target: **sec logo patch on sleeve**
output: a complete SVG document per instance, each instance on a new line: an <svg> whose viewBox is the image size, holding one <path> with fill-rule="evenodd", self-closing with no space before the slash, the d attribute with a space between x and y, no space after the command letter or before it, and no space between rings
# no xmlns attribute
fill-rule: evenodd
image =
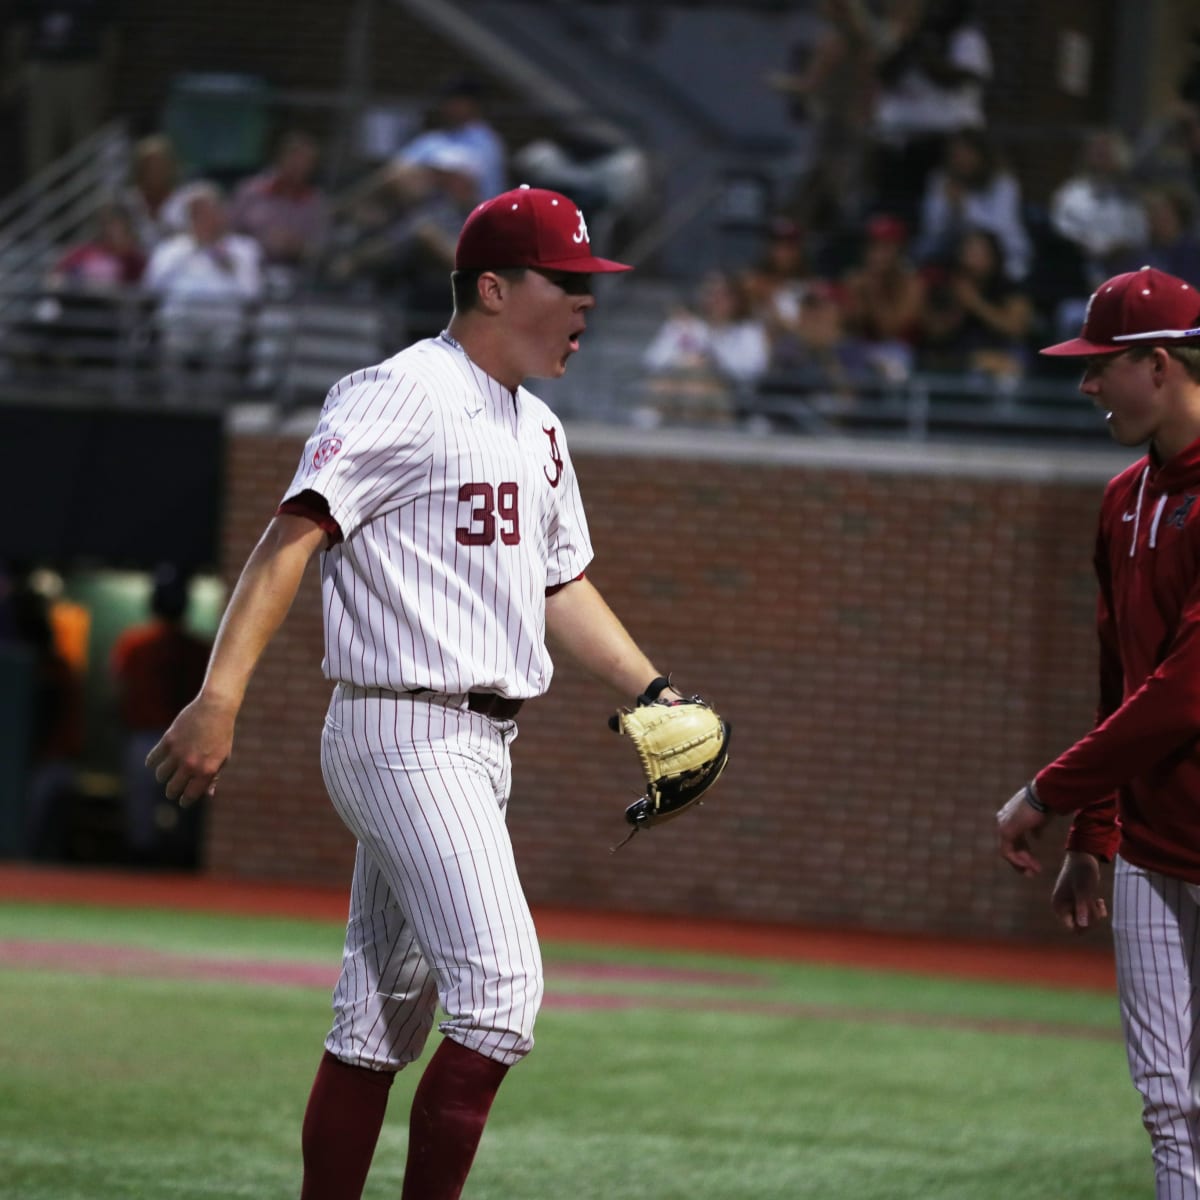
<svg viewBox="0 0 1200 1200"><path fill-rule="evenodd" d="M313 455L312 466L318 470L332 460L342 449L342 439L335 437L330 437L321 441Z"/></svg>

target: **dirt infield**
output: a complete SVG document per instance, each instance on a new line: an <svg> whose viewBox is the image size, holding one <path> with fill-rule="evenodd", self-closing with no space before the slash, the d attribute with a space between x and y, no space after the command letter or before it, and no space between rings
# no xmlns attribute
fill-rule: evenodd
<svg viewBox="0 0 1200 1200"><path fill-rule="evenodd" d="M969 941L872 932L540 908L533 912L542 939L840 965L1113 992L1116 978L1110 950L1068 940L1048 945ZM0 864L0 900L253 914L345 921L348 898L343 890L217 879L205 876Z"/></svg>

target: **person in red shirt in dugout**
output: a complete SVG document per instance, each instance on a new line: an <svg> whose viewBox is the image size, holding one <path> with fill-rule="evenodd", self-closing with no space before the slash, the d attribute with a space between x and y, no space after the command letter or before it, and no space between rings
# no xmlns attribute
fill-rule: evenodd
<svg viewBox="0 0 1200 1200"><path fill-rule="evenodd" d="M163 849L158 819L158 807L166 803L164 790L145 763L145 757L203 681L211 643L188 631L183 624L188 598L187 580L172 567L157 570L150 603L152 619L123 631L111 651L111 671L117 690L120 715L126 734L124 767L125 833L127 848L136 861L153 862ZM177 832L176 840L182 841L187 865L197 865L199 815L186 809L178 819L188 824Z"/></svg>
<svg viewBox="0 0 1200 1200"><path fill-rule="evenodd" d="M1000 854L1026 877L1041 871L1031 842L1054 815L1074 814L1062 866L1052 892L1052 909L1067 928L1083 932L1108 915L1100 887L1100 862L1114 860L1113 929L1121 1012L1131 1076L1143 1099L1143 1120L1151 1137L1158 1200L1200 1198L1200 1011L1193 1002L1195 980L1200 979L1200 428L1200 291L1180 278L1146 267L1102 282L1089 303L1081 337L1044 349L1041 353L1082 359L1080 391L1104 411L1113 439L1126 447L1148 443L1148 453L1109 482L1101 506L1094 562L1099 585L1100 703L1095 727L1014 794L996 815Z"/></svg>

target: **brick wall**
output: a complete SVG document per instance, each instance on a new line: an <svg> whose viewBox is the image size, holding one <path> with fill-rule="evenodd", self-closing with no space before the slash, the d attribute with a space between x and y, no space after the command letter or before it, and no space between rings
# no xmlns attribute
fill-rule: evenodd
<svg viewBox="0 0 1200 1200"><path fill-rule="evenodd" d="M623 445L620 434L577 429L571 438L597 547L592 577L658 665L675 671L682 686L710 695L735 727L731 764L712 801L684 822L639 836L616 856L608 848L624 833L621 812L640 790L632 755L604 725L615 699L563 662L550 699L527 706L514 752L516 782L509 821L529 896L537 903L980 935L1047 934L1046 885L1021 882L993 856L992 812L1032 771L1086 728L1094 697L1090 547L1101 484L1124 461L1108 455L979 454L857 447L845 453L802 441L675 442L666 434ZM260 665L241 720L236 752L212 815L208 859L212 870L244 877L334 882L347 879L353 848L323 795L316 744L329 689L320 676L319 595L313 568L289 620ZM229 442L225 572L233 578L295 469L301 438L237 435Z"/></svg>

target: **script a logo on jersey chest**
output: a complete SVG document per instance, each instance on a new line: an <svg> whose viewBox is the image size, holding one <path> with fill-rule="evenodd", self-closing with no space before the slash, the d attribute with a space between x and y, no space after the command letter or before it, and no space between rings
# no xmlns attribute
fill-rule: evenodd
<svg viewBox="0 0 1200 1200"><path fill-rule="evenodd" d="M548 437L551 463L554 469L552 474L549 467L544 466L545 476L552 487L557 488L561 479L564 465L562 456L557 443L557 430L555 426L541 428Z"/></svg>
<svg viewBox="0 0 1200 1200"><path fill-rule="evenodd" d="M1185 494L1178 506L1168 513L1165 519L1165 525L1181 529L1183 528L1193 507L1200 496L1196 495Z"/></svg>

